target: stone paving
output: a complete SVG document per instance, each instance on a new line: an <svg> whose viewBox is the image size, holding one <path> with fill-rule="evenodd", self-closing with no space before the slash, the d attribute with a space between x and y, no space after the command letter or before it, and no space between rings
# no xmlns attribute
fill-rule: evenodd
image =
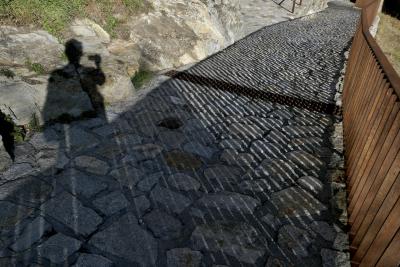
<svg viewBox="0 0 400 267"><path fill-rule="evenodd" d="M56 124L33 136L30 141L16 146L15 161L0 174L0 266L323 266L348 266L347 239L343 224L337 219L330 175L342 167L340 161L341 150L332 137L338 118L328 112L318 112L307 106L299 107L295 102L305 100L327 104L335 103L336 86L344 60L344 55L355 29L359 11L347 7L332 6L321 13L264 28L221 52L184 71L184 76L178 74L143 94L127 111L110 113L109 119L96 118L65 124ZM267 91L273 96L270 100L258 97L260 91ZM290 99L284 105L279 99Z"/></svg>

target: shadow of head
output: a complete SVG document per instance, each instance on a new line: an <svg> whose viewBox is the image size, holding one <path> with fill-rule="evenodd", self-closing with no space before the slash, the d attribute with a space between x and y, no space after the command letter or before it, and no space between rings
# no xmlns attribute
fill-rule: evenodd
<svg viewBox="0 0 400 267"><path fill-rule="evenodd" d="M83 54L83 49L82 44L81 42L76 40L77 39L72 39L68 41L67 41L65 45L65 54L71 64L79 64L82 56Z"/></svg>

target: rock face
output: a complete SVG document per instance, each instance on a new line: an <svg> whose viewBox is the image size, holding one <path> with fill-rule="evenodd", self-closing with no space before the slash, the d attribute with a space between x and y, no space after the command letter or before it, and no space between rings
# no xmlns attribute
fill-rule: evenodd
<svg viewBox="0 0 400 267"><path fill-rule="evenodd" d="M138 44L146 62L154 70L176 67L194 62L202 59L233 43L235 33L240 27L239 1L235 0L224 1L210 0L192 0L188 1L178 0L157 0L152 2L154 8L151 12L129 22L130 34L130 39Z"/></svg>

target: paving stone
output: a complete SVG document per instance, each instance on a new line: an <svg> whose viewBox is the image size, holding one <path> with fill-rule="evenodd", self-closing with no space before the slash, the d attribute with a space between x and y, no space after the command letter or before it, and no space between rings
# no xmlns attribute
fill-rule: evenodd
<svg viewBox="0 0 400 267"><path fill-rule="evenodd" d="M108 186L105 182L97 177L88 175L84 173L74 169L67 169L59 176L55 176L55 178L50 181L56 187L56 191L58 191L57 189L62 189L58 187L61 187L65 190L76 196L80 196L88 199L92 197L98 193L106 189Z"/></svg>
<svg viewBox="0 0 400 267"><path fill-rule="evenodd" d="M0 201L0 232L10 230L20 222L32 214L33 210L32 208L27 208L29 207L19 205L6 201Z"/></svg>
<svg viewBox="0 0 400 267"><path fill-rule="evenodd" d="M155 202L156 207L160 207L167 211L179 214L180 213L189 206L190 206L192 202L190 199L183 195L175 192L169 189L164 188L160 186L156 186L151 192L151 198L153 202Z"/></svg>
<svg viewBox="0 0 400 267"><path fill-rule="evenodd" d="M138 182L142 180L145 176L144 172L142 170L130 165L124 165L123 167L110 171L110 175L116 179L121 185L130 189L133 189Z"/></svg>
<svg viewBox="0 0 400 267"><path fill-rule="evenodd" d="M177 150L176 151L168 152L164 155L164 158L166 162L169 166L178 170L194 170L199 168L202 166L202 162L199 158L192 154Z"/></svg>
<svg viewBox="0 0 400 267"><path fill-rule="evenodd" d="M73 161L75 167L80 168L88 172L99 175L106 175L109 169L109 166L107 162L100 160L94 157L88 156L78 156L80 157L76 157Z"/></svg>
<svg viewBox="0 0 400 267"><path fill-rule="evenodd" d="M181 148L181 145L186 141L185 138L184 134L181 133L176 131L164 131L160 133L159 133L158 137L163 146L165 146L170 149L177 149Z"/></svg>
<svg viewBox="0 0 400 267"><path fill-rule="evenodd" d="M1 177L3 180L10 181L15 180L20 178L25 177L29 175L35 175L38 171L29 164L27 163L23 163L19 164L13 164L9 169L4 172L3 173Z"/></svg>
<svg viewBox="0 0 400 267"><path fill-rule="evenodd" d="M37 242L47 233L52 229L51 225L45 221L43 217L39 216L26 226L22 232L18 237L14 243L10 246L13 251L20 252L24 250L29 249L32 245L33 244Z"/></svg>
<svg viewBox="0 0 400 267"><path fill-rule="evenodd" d="M238 213L244 215L244 214L248 215L254 213L255 208L261 204L260 201L249 196L236 193L232 192L222 192L214 194L209 194L205 195L196 202L196 205L202 207L209 209L223 210L229 213Z"/></svg>
<svg viewBox="0 0 400 267"><path fill-rule="evenodd" d="M192 249L224 254L234 258L243 264L255 265L259 260L263 258L266 252L266 246L268 245L260 240L258 231L250 225L245 223L228 223L219 221L213 224L205 224L196 227L192 234L190 239Z"/></svg>
<svg viewBox="0 0 400 267"><path fill-rule="evenodd" d="M272 194L270 200L268 204L276 210L278 217L287 218L297 217L302 216L308 216L319 215L328 208L306 191L300 188L296 187L290 187L283 190Z"/></svg>
<svg viewBox="0 0 400 267"><path fill-rule="evenodd" d="M147 198L146 196L142 195L134 198L133 197L133 201L136 211L136 212L140 217L144 215L147 210L151 207L151 203L150 202Z"/></svg>
<svg viewBox="0 0 400 267"><path fill-rule="evenodd" d="M215 180L236 182L240 179L241 171L239 168L230 166L222 165L217 165L207 168L204 172L204 176L209 180Z"/></svg>
<svg viewBox="0 0 400 267"><path fill-rule="evenodd" d="M213 148L205 146L200 143L196 142L190 142L184 145L184 150L189 153L202 157L207 159L211 159L213 155L216 152Z"/></svg>
<svg viewBox="0 0 400 267"><path fill-rule="evenodd" d="M142 191L145 192L151 191L153 187L157 184L158 184L159 180L163 177L163 172L160 172L146 176L137 184L137 188Z"/></svg>
<svg viewBox="0 0 400 267"><path fill-rule="evenodd" d="M148 214L143 218L147 226L152 232L154 236L163 240L168 240L178 238L181 234L183 226L181 222L167 213L158 210L154 210Z"/></svg>
<svg viewBox="0 0 400 267"><path fill-rule="evenodd" d="M306 230L297 227L292 225L286 225L279 228L278 241L278 245L283 249L298 257L306 257L310 255L307 249L313 242L313 240Z"/></svg>
<svg viewBox="0 0 400 267"><path fill-rule="evenodd" d="M222 149L233 149L239 151L244 151L247 146L245 142L243 140L239 139L224 139L226 140L222 140L219 144L219 147Z"/></svg>
<svg viewBox="0 0 400 267"><path fill-rule="evenodd" d="M268 193L272 192L273 188L271 184L270 185L271 181L266 179L259 179L255 180L246 180L241 182L238 186L240 188L240 192L244 193L245 194L252 194L256 195L264 193Z"/></svg>
<svg viewBox="0 0 400 267"><path fill-rule="evenodd" d="M229 128L229 132L232 136L240 138L244 138L257 139L262 137L265 132L265 131L259 128L258 126L254 125L249 125L238 123L233 123Z"/></svg>
<svg viewBox="0 0 400 267"><path fill-rule="evenodd" d="M313 221L310 226L313 231L317 233L321 236L326 240L331 242L335 240L336 234L336 230L330 225L326 222L322 221Z"/></svg>
<svg viewBox="0 0 400 267"><path fill-rule="evenodd" d="M190 176L183 173L178 173L170 176L169 176L167 180L169 184L170 185L175 188L182 191L188 191L192 190L196 191L199 190L200 186L201 186L199 182L194 178Z"/></svg>
<svg viewBox="0 0 400 267"><path fill-rule="evenodd" d="M277 109L279 110L275 110L268 114L270 118L274 118L282 120L288 120L292 118L294 114L288 111L284 110Z"/></svg>
<svg viewBox="0 0 400 267"><path fill-rule="evenodd" d="M41 180L35 178L29 177L25 177L17 180L8 182L0 186L0 200L8 200L17 203L23 204L29 206L35 206L40 203L44 202L51 194L52 188L49 184Z"/></svg>
<svg viewBox="0 0 400 267"><path fill-rule="evenodd" d="M236 150L229 149L225 149L221 156L221 160L226 163L230 165L235 165L241 167L245 169L249 169L254 168L257 164L257 162L252 154L246 153L237 153Z"/></svg>
<svg viewBox="0 0 400 267"><path fill-rule="evenodd" d="M322 161L318 158L306 152L302 151L295 151L290 153L289 154L288 159L290 160L299 166L307 170L310 169L314 169L319 171L324 165L323 161Z"/></svg>
<svg viewBox="0 0 400 267"><path fill-rule="evenodd" d="M64 133L69 135L68 136L68 149L74 153L94 147L99 144L98 140L94 135L89 133L78 127L71 127Z"/></svg>
<svg viewBox="0 0 400 267"><path fill-rule="evenodd" d="M299 167L292 163L287 161L288 160L269 160L267 159L263 161L257 169L257 171L263 173L264 175L273 177L278 178L283 182L288 183L294 182L294 180L299 178L301 170L300 171Z"/></svg>
<svg viewBox="0 0 400 267"><path fill-rule="evenodd" d="M161 146L154 144L142 144L144 145L139 145L132 148L131 149L130 153L133 155L136 160L137 161L141 161L154 159L157 156L161 154L162 150L163 150Z"/></svg>
<svg viewBox="0 0 400 267"><path fill-rule="evenodd" d="M156 241L152 236L152 235L138 225L138 220L133 214L127 213L108 227L92 236L88 244L106 253L108 253L142 266L154 266L157 260L158 246Z"/></svg>
<svg viewBox="0 0 400 267"><path fill-rule="evenodd" d="M56 132L52 130L49 130L42 133L38 133L33 136L29 141L29 143L33 145L33 146L36 150L51 149L58 149L60 145L60 141L59 137Z"/></svg>
<svg viewBox="0 0 400 267"><path fill-rule="evenodd" d="M263 221L264 222L274 230L278 230L279 225L279 221L274 215L270 214L267 214L261 217L261 221Z"/></svg>
<svg viewBox="0 0 400 267"><path fill-rule="evenodd" d="M349 253L342 252L328 249L321 249L321 256L323 264L321 265L324 267L350 267L350 257Z"/></svg>
<svg viewBox="0 0 400 267"><path fill-rule="evenodd" d="M108 137L114 135L116 133L116 129L110 125L108 124L93 129L92 132L93 132L103 137Z"/></svg>
<svg viewBox="0 0 400 267"><path fill-rule="evenodd" d="M64 235L59 233L50 238L42 244L38 246L38 252L39 256L47 259L56 264L60 264L68 260L68 257L78 250L80 247L82 242L78 240Z"/></svg>
<svg viewBox="0 0 400 267"><path fill-rule="evenodd" d="M128 206L128 202L124 195L121 192L115 191L111 193L102 197L98 198L93 201L94 206L97 208L106 215L111 215L127 207Z"/></svg>
<svg viewBox="0 0 400 267"><path fill-rule="evenodd" d="M114 266L113 262L104 257L99 255L82 253L79 257L75 264L74 263L73 267L112 267Z"/></svg>
<svg viewBox="0 0 400 267"><path fill-rule="evenodd" d="M272 143L268 141L262 140L257 140L252 143L250 147L250 151L258 160L271 159L281 159L285 156L284 155L288 150L288 149L278 143Z"/></svg>
<svg viewBox="0 0 400 267"><path fill-rule="evenodd" d="M92 210L83 206L81 202L75 197L67 193L62 193L42 204L40 208L45 217L49 217L54 219L62 223L66 226L70 228L74 233L86 236L95 231L97 227L102 221L101 217L96 213Z"/></svg>
<svg viewBox="0 0 400 267"><path fill-rule="evenodd" d="M267 262L265 266L266 267L294 267L294 265L289 262L285 260L273 257L269 257Z"/></svg>
<svg viewBox="0 0 400 267"><path fill-rule="evenodd" d="M201 252L199 251L194 251L188 248L176 248L168 251L167 252L167 266L170 267L200 267L201 263L203 257Z"/></svg>
<svg viewBox="0 0 400 267"><path fill-rule="evenodd" d="M312 193L317 195L321 193L323 191L324 187L323 183L321 181L314 177L310 176L304 176L297 180L300 186Z"/></svg>

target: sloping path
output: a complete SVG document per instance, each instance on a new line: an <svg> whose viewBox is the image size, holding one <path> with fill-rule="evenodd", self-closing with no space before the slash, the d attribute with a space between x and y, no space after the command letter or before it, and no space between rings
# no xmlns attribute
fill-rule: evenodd
<svg viewBox="0 0 400 267"><path fill-rule="evenodd" d="M16 162L0 176L0 266L59 266L211 266L216 265L239 266L323 266L348 266L346 236L331 207L331 182L327 177L330 170L336 167L332 159L338 153L330 142L335 120L335 86L344 61L344 52L348 46L356 25L358 12L350 8L334 6L318 14L264 28L183 72L169 73L173 77L142 97L127 112L116 114L110 123L99 118L66 124L57 124L36 135L28 142L16 147Z"/></svg>

